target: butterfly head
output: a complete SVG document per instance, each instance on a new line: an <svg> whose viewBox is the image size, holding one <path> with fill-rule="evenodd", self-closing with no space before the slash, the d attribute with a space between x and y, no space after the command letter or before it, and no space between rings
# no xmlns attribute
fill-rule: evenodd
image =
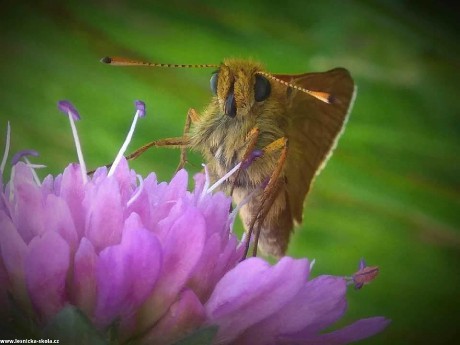
<svg viewBox="0 0 460 345"><path fill-rule="evenodd" d="M258 73L262 70L260 64L245 60L228 59L223 62L217 71L213 72L210 81L211 90L216 97L222 113L231 118L239 117L243 117L251 113L254 107L259 105L266 101L270 98L272 91L272 86L268 78Z"/></svg>

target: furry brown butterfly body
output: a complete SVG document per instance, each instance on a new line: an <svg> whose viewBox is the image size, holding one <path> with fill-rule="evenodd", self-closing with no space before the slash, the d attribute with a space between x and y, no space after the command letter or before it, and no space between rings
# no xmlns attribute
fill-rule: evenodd
<svg viewBox="0 0 460 345"><path fill-rule="evenodd" d="M104 58L102 62L117 65L140 65L154 67L219 67L211 76L211 89L214 94L213 99L201 115L187 115L187 123L194 122L189 133L187 124L183 137L163 139L149 143L127 158L135 158L151 146L187 147L202 153L212 179L216 180L225 174L238 163L247 161L251 152L262 152L223 184L232 195L236 204L246 201L239 211L247 232L256 229L256 242L264 253L278 257L285 254L294 226L302 221L304 201L314 179L331 154L345 125L355 92L354 83L348 71L340 67L323 73L308 73L297 75L270 74L257 62L229 58L219 65L175 65L139 62L120 58ZM183 150L180 167L185 163L185 154Z"/></svg>
<svg viewBox="0 0 460 345"><path fill-rule="evenodd" d="M212 178L217 179L242 160L247 146L247 136L254 127L260 130L255 148L262 149L281 137L288 138L288 150L286 162L279 178L276 194L261 227L259 246L262 251L271 255L280 256L285 253L294 224L302 221L303 202L315 175L331 150L344 124L354 89L353 82L345 69L337 69L325 74L306 74L299 80L302 87L329 93L334 97L335 103L327 104L304 93L277 82L265 79L269 84L270 91L266 98L257 101L255 95L257 91L257 78L266 78L256 73L264 69L257 63L245 60L228 59L222 64L217 73L216 95L193 128L191 134L191 147L198 150L203 154ZM247 204L243 206L240 212L244 225L248 228L252 218L256 216L257 209L263 195L261 187L275 169L278 162L279 152L275 151L256 159L247 169L243 169L236 180L231 177L227 182L227 187L234 185L233 197L236 203L240 202L248 195L256 191ZM235 114L226 114L232 111L227 109L229 93L233 93ZM297 83L296 77L283 77L286 81ZM325 76L329 80L319 82Z"/></svg>

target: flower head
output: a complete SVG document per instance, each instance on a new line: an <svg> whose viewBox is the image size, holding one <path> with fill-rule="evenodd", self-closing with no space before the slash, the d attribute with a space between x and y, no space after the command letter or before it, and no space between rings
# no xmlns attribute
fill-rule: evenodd
<svg viewBox="0 0 460 345"><path fill-rule="evenodd" d="M52 323L69 305L80 310L92 326L103 334L113 333L114 327L120 343L128 340L148 344L172 344L182 338L211 326L218 326L212 344L341 344L367 337L382 330L389 321L382 318L365 319L336 332L325 334L318 333L340 318L346 310L346 279L342 277L321 276L308 281L310 265L307 259L282 258L274 267L258 257L240 261L245 250L231 230L234 213L229 214L231 199L221 192L211 193L206 175L195 175L195 190L187 191L188 175L185 170L179 171L169 183L159 182L153 173L144 178L131 169L123 157L126 142L109 171L106 167L98 168L90 178L81 164L71 164L58 176L48 176L38 184L33 177L34 165L22 162L16 162L10 182L1 185L0 206L0 312L1 322L20 322L11 316L18 308L38 330ZM137 105L136 118L145 112L145 106ZM75 108L65 103L65 111L76 112Z"/></svg>

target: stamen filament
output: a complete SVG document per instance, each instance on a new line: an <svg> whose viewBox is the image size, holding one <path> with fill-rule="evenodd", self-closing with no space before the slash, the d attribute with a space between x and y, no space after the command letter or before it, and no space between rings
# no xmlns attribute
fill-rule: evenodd
<svg viewBox="0 0 460 345"><path fill-rule="evenodd" d="M221 184L236 172L240 167L242 163L241 162L239 163L223 176L216 182L207 190L207 193L211 193L214 189L218 188Z"/></svg>
<svg viewBox="0 0 460 345"><path fill-rule="evenodd" d="M142 103L144 102L136 101L136 105L137 109L132 123L129 131L126 138L115 159L111 166L107 176L109 177L113 175L117 167L124 155L131 140L139 117L143 117L145 114L145 105ZM140 107L144 107L141 110Z"/></svg>
<svg viewBox="0 0 460 345"><path fill-rule="evenodd" d="M205 173L205 181L200 197L200 199L201 201L208 192L208 188L210 183L210 179L209 172L206 165L204 164L201 165L203 166Z"/></svg>
<svg viewBox="0 0 460 345"><path fill-rule="evenodd" d="M7 125L7 132L6 136L5 147L2 161L0 167L0 173L3 177L3 172L5 168L9 152L10 144L10 134L11 132L10 123L8 120Z"/></svg>
<svg viewBox="0 0 460 345"><path fill-rule="evenodd" d="M314 260L310 261L310 272L312 270L314 265L316 261L316 259L312 259Z"/></svg>
<svg viewBox="0 0 460 345"><path fill-rule="evenodd" d="M68 111L68 115L72 132L74 139L75 144L80 167L80 169L82 176L83 183L86 184L88 180L87 173L86 165L84 160L78 135L77 131L71 111Z"/></svg>
<svg viewBox="0 0 460 345"><path fill-rule="evenodd" d="M134 194L129 200L127 203L127 207L128 207L138 198L142 191L144 186L143 180L141 175L138 174L136 175L139 182L139 184L138 188Z"/></svg>
<svg viewBox="0 0 460 345"><path fill-rule="evenodd" d="M32 173L33 178L37 185L37 186L41 186L41 182L35 170L38 167L42 168L43 167L47 167L44 165L32 164L27 157L24 157L24 161L25 161L27 165L30 169Z"/></svg>
<svg viewBox="0 0 460 345"><path fill-rule="evenodd" d="M243 206L249 202L249 201L259 189L260 188L256 188L250 193L239 203L236 206L232 211L229 217L230 223L230 227L233 228L234 224L237 214L241 208ZM243 244L244 242L242 239L241 243Z"/></svg>

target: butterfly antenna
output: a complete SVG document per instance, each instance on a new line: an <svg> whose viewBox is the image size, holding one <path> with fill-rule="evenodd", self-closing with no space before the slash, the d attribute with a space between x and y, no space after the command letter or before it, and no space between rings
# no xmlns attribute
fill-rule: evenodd
<svg viewBox="0 0 460 345"><path fill-rule="evenodd" d="M333 103L333 98L331 94L326 92L316 91L309 90L294 84L285 81L274 76L269 73L263 71L259 71L255 73L261 75L280 83L284 85L300 91L306 93L319 100L325 103L329 104Z"/></svg>
<svg viewBox="0 0 460 345"><path fill-rule="evenodd" d="M158 63L146 62L134 60L127 59L122 57L105 57L100 60L102 63L119 66L135 66L156 67L179 68L207 68L209 67L214 68L219 67L219 65L213 64L170 64Z"/></svg>

